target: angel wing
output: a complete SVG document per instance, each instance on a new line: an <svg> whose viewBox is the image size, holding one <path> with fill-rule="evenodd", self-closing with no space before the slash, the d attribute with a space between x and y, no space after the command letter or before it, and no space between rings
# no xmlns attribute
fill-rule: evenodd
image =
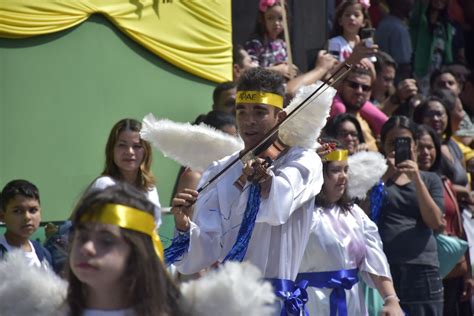
<svg viewBox="0 0 474 316"><path fill-rule="evenodd" d="M5 316L30 315L47 316L60 315L62 306L67 294L67 282L58 277L52 271L42 268L30 267L25 259L23 252L20 250L9 251L5 259L0 262L0 295L1 299L0 308L0 315Z"/></svg>
<svg viewBox="0 0 474 316"><path fill-rule="evenodd" d="M236 316L244 315L251 316L266 316L274 315L275 311L272 305L276 299L272 287L270 283L262 280L262 275L258 268L247 262L240 263L228 261L217 270L208 272L204 277L181 285L181 290L187 301L191 305L191 309L194 315L205 316L215 316L219 315Z"/></svg>
<svg viewBox="0 0 474 316"><path fill-rule="evenodd" d="M309 100L310 104L305 106L279 129L279 137L287 146L298 146L313 149L317 147L317 141L322 129L325 125L330 112L332 101L336 93L335 89L328 86ZM285 112L290 113L304 100L312 93L322 85L322 81L318 83L303 87L299 89L296 95L285 110Z"/></svg>
<svg viewBox="0 0 474 316"><path fill-rule="evenodd" d="M354 198L364 199L367 193L374 185L378 183L380 179L385 173L388 167L385 159L382 154L375 152L360 152L348 157L348 162L349 167L348 176L348 193L349 197Z"/></svg>
<svg viewBox="0 0 474 316"><path fill-rule="evenodd" d="M189 123L179 123L166 119L157 120L151 113L144 117L140 134L143 139L149 141L154 147L162 152L165 156L170 158L182 165L190 168L196 171L204 171L213 161L218 160L234 153L244 148L243 141L239 138L215 129L204 124L198 125L192 125Z"/></svg>

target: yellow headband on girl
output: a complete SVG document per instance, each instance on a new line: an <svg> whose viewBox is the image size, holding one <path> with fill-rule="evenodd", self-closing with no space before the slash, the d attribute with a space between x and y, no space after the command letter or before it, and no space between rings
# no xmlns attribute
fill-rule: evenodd
<svg viewBox="0 0 474 316"><path fill-rule="evenodd" d="M328 154L324 156L323 160L326 161L346 161L348 158L348 150L344 149L345 150L335 150Z"/></svg>
<svg viewBox="0 0 474 316"><path fill-rule="evenodd" d="M105 204L101 209L95 212L91 212L83 215L80 219L80 223L89 222L96 222L104 224L110 224L118 226L122 228L128 229L140 232L150 236L152 240L156 254L162 259L163 257L163 247L159 237L155 229L155 223L153 215L141 210L127 206L118 204Z"/></svg>
<svg viewBox="0 0 474 316"><path fill-rule="evenodd" d="M283 97L277 94L267 92L257 91L238 91L236 95L236 104L248 103L253 104L267 104L283 110Z"/></svg>

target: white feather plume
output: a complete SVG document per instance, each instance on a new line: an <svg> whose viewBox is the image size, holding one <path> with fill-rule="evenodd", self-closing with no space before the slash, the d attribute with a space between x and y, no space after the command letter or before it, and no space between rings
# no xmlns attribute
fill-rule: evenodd
<svg viewBox="0 0 474 316"><path fill-rule="evenodd" d="M324 92L319 92L309 100L310 104L307 105L284 124L279 130L279 137L287 146L298 146L313 149L317 147L317 141L322 129L325 125L330 112L331 105L336 92L334 88L328 86ZM299 89L296 95L285 110L288 113L292 112L295 108L323 83L318 81L318 83L303 87Z"/></svg>
<svg viewBox="0 0 474 316"><path fill-rule="evenodd" d="M204 124L198 125L192 125L189 123L179 123L166 119L157 120L151 113L144 117L140 134L143 139L149 141L154 147L162 152L165 156L170 158L182 165L190 168L196 171L202 171L208 167L213 161L218 160L234 153L244 148L243 142L240 138L230 135Z"/></svg>
<svg viewBox="0 0 474 316"><path fill-rule="evenodd" d="M191 305L191 309L194 315L207 316L216 316L220 315L233 316L260 316L273 315L275 312L272 304L276 300L270 283L262 280L261 272L254 266L247 262L241 263L231 262L227 262L217 270L210 272L201 278L181 285L181 289L184 296Z"/></svg>
<svg viewBox="0 0 474 316"><path fill-rule="evenodd" d="M348 194L350 198L355 198L364 199L367 193L380 179L385 173L388 167L385 159L382 154L375 152L367 152L360 152L353 155L349 156L348 161L349 168L348 175Z"/></svg>
<svg viewBox="0 0 474 316"><path fill-rule="evenodd" d="M67 293L67 282L61 279L51 271L47 271L43 268L29 267L22 250L13 250L8 253L3 261L0 262L0 315L5 316L45 316L58 315Z"/></svg>

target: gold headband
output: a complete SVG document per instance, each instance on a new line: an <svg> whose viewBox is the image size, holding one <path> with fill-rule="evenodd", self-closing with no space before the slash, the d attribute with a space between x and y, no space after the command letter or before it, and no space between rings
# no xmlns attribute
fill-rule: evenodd
<svg viewBox="0 0 474 316"><path fill-rule="evenodd" d="M163 258L163 247L159 237L155 229L156 226L153 215L138 209L118 204L105 204L99 211L88 213L81 216L80 221L81 223L88 222L97 222L105 224L110 224L118 226L122 228L128 229L140 232L150 236L154 246L155 251L160 258Z"/></svg>
<svg viewBox="0 0 474 316"><path fill-rule="evenodd" d="M346 161L348 158L348 150L344 149L345 150L335 150L328 154L324 156L323 160L326 161Z"/></svg>
<svg viewBox="0 0 474 316"><path fill-rule="evenodd" d="M277 94L267 92L255 91L238 91L236 95L236 104L248 103L253 104L267 104L283 110L283 97Z"/></svg>

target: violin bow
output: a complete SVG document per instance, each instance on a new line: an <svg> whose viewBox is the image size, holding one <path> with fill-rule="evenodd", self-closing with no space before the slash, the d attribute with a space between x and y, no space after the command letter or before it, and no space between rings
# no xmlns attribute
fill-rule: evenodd
<svg viewBox="0 0 474 316"><path fill-rule="evenodd" d="M353 67L345 62L341 67L334 72L328 79L324 80L322 84L305 99L292 111L287 114L285 118L284 118L269 131L267 132L259 143L248 149L244 149L237 158L233 160L224 168L218 173L196 190L200 193L221 177L232 167L238 162L245 157L252 157L257 155L268 147L273 142L271 138L275 135L279 128L289 121L289 119L299 112L314 99L318 98L323 93L330 87L331 87L341 80L351 69ZM341 71L343 71L341 75Z"/></svg>

